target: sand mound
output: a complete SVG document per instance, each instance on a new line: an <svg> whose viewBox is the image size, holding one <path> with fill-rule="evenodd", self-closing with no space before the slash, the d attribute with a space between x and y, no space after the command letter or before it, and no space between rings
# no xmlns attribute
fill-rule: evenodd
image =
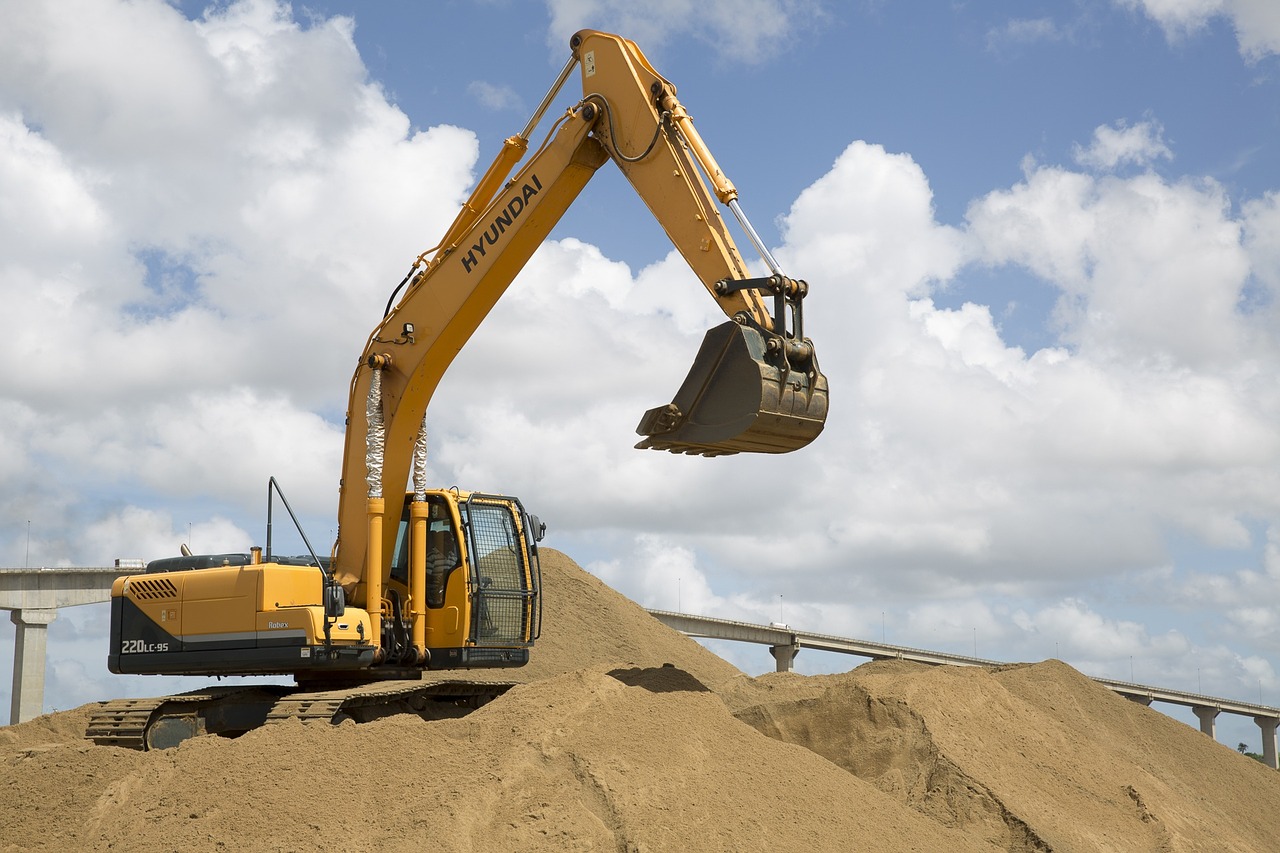
<svg viewBox="0 0 1280 853"><path fill-rule="evenodd" d="M869 664L842 675L810 678L772 675L738 684L726 698L738 717L769 736L806 747L943 824L1011 851L1108 850L1192 851L1273 850L1280 832L1280 784L1275 772L1210 740L1184 724L1122 698L1058 661L994 669L934 667L897 662Z"/></svg>
<svg viewBox="0 0 1280 853"><path fill-rule="evenodd" d="M1275 773L1158 713L1126 701L1057 662L993 670L870 664L838 676L769 675L754 680L655 620L556 552L543 553L547 606L543 638L512 691L464 718L429 721L405 714L358 725L273 724L234 740L200 737L167 751L144 753L92 745L80 739L87 713L83 708L0 730L0 850L273 851L283 850L616 851L866 850L871 851L1267 851L1280 836L1280 786Z"/></svg>
<svg viewBox="0 0 1280 853"><path fill-rule="evenodd" d="M597 664L615 666L659 667L664 663L673 663L711 688L743 675L741 671L692 640L659 624L641 607L604 584L560 552L543 548L540 556L545 594L543 629L528 665L520 670L506 673L518 680L535 680Z"/></svg>
<svg viewBox="0 0 1280 853"><path fill-rule="evenodd" d="M338 845L354 850L529 851L597 850L659 851L834 850L848 837L868 838L867 851L899 851L902 831L934 850L984 850L807 751L771 740L733 718L714 693L629 687L597 668L522 686L466 718L427 724L408 716L330 727L283 724L232 741L198 738L164 754L126 757L127 773L112 779L86 807L84 825L71 841L105 850L213 850L220 839L236 850L329 850ZM826 813L833 799L859 806ZM314 786L323 779L335 796L318 796Z"/></svg>

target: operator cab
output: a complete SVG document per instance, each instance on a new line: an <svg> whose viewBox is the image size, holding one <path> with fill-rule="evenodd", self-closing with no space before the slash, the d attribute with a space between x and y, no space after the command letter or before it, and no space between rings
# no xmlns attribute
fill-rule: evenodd
<svg viewBox="0 0 1280 853"><path fill-rule="evenodd" d="M541 631L540 570L536 545L546 527L513 497L441 490L426 492L426 639L431 668L522 665L528 659L528 650ZM391 609L405 619L411 609L414 494L406 495L398 531L386 594L401 604Z"/></svg>
<svg viewBox="0 0 1280 853"><path fill-rule="evenodd" d="M427 498L429 509L427 523L427 606L432 609L443 607L446 587L450 577L463 565L461 544L462 540L454 520L450 502L443 495L428 493ZM406 594L409 586L410 532L411 527L410 510L412 499L411 493L406 498L398 529L390 580L403 586Z"/></svg>

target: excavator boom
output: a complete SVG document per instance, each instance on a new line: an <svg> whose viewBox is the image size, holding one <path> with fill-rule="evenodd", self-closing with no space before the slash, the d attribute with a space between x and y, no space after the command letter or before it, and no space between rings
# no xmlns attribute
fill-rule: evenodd
<svg viewBox="0 0 1280 853"><path fill-rule="evenodd" d="M624 174L728 320L709 331L686 378L671 403L648 410L639 421L640 447L708 457L746 452L784 453L806 446L823 430L829 392L811 343L803 334L803 301L809 286L783 274L741 212L736 190L711 155L670 82L659 74L630 39L585 29L571 39L572 56L523 134L509 138L429 261L425 253L407 278L407 289L370 336L351 386L335 567L339 580L350 589L367 582L379 560L370 559L369 498L377 488L360 489L376 467L380 481L397 487L408 480L415 447L432 394L452 360L598 169L611 160ZM510 175L532 129L576 66L583 97L560 118L548 139L514 175ZM720 202L728 205L762 254L771 274L752 278L720 214ZM395 530L383 524L375 548L382 554L394 545ZM372 411L387 423L385 440L373 438ZM380 388L376 402L369 395L376 375ZM384 448L371 456L370 445Z"/></svg>

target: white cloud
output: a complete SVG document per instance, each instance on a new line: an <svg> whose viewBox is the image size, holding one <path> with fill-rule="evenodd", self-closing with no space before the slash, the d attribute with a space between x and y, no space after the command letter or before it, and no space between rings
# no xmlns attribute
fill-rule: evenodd
<svg viewBox="0 0 1280 853"><path fill-rule="evenodd" d="M1255 61L1272 54L1280 53L1280 8L1269 0L1228 0L1228 5L1242 53L1247 59Z"/></svg>
<svg viewBox="0 0 1280 853"><path fill-rule="evenodd" d="M90 524L81 533L83 559L87 565L112 566L115 559L139 559L148 560L178 555L181 545L186 544L196 553L247 552L255 538L225 519L215 518L197 523L177 523L170 513L128 506Z"/></svg>
<svg viewBox="0 0 1280 853"><path fill-rule="evenodd" d="M1254 278L1266 291L1269 304L1260 306L1260 310L1275 311L1277 306L1276 297L1280 292L1280 192L1272 190L1261 198L1252 200L1243 205L1244 246L1250 261L1250 269Z"/></svg>
<svg viewBox="0 0 1280 853"><path fill-rule="evenodd" d="M0 278L6 309L0 319L0 356L10 367L0 379L1 465L12 477L5 503L32 526L43 561L97 560L55 521L90 512L89 524L111 522L95 505L104 492L125 500L144 492L155 502L204 500L256 519L263 510L267 477L276 474L304 513L330 517L335 502L345 391L355 352L394 284L428 239L452 219L471 179L478 144L470 132L444 126L413 133L407 120L368 79L345 18L326 19L304 29L282 4L252 0L215 7L193 23L163 3L35 5L12 11L0 36ZM16 522L4 526L10 555L26 543Z"/></svg>
<svg viewBox="0 0 1280 853"><path fill-rule="evenodd" d="M1140 9L1163 26L1171 37L1187 33L1203 27L1211 17L1224 12L1227 7L1227 0L1115 0L1118 4L1131 9Z"/></svg>
<svg viewBox="0 0 1280 853"><path fill-rule="evenodd" d="M1252 474L1279 450L1270 426L1276 388L1261 365L1276 358L1264 317L1238 308L1251 268L1241 230L1220 187L1212 183L1163 180L1154 176L1097 179L1058 167L1029 167L1026 182L975 201L965 235L931 222L927 186L908 159L855 145L819 184L802 194L790 218L785 256L815 284L812 303L840 325L810 324L825 364L857 369L858 387L833 392L833 413L820 452L845 470L811 488L836 545L817 546L854 564L887 566L965 565L982 576L1048 578L1054 571L1105 572L1108 567L1157 565L1165 558L1161 531L1171 525L1214 543L1236 548L1248 540L1239 520L1247 513L1276 509ZM965 274L957 263L969 254L992 263L1022 265L1062 290L1057 314L1064 346L1027 354L1004 343L988 309L977 304L942 310L924 296L932 283Z"/></svg>
<svg viewBox="0 0 1280 853"><path fill-rule="evenodd" d="M561 51L575 31L587 27L625 34L653 54L661 53L666 43L678 37L691 36L707 45L712 54L738 62L753 63L772 58L790 46L801 33L824 19L821 0L656 0L640 5L624 0L546 0L551 16L549 39L553 48Z"/></svg>
<svg viewBox="0 0 1280 853"><path fill-rule="evenodd" d="M482 81L474 81L467 86L467 93L487 109L522 111L524 106L519 96L510 86L498 86Z"/></svg>
<svg viewBox="0 0 1280 853"><path fill-rule="evenodd" d="M1097 661L1116 661L1128 656L1144 656L1154 643L1142 625L1134 621L1107 619L1078 600L1069 599L1046 608L1024 622L1025 627L1055 638L1074 656ZM1186 652L1189 644L1183 638L1175 637L1164 641L1174 643L1177 651Z"/></svg>
<svg viewBox="0 0 1280 853"><path fill-rule="evenodd" d="M1247 637L1254 641L1263 640L1269 648L1280 648L1280 619L1273 604L1280 599L1280 526L1273 523L1266 528L1262 563L1259 567L1229 572L1216 572L1204 570L1187 572L1175 585L1166 588L1165 595L1182 607L1211 606L1224 617L1224 636L1238 640Z"/></svg>
<svg viewBox="0 0 1280 853"><path fill-rule="evenodd" d="M999 27L993 28L987 32L987 44L989 49L997 50L1009 45L1018 46L1043 42L1057 42L1069 36L1060 24L1050 17L1041 18L1017 18L1009 20Z"/></svg>
<svg viewBox="0 0 1280 853"><path fill-rule="evenodd" d="M1094 170L1111 171L1122 165L1130 164L1142 167L1150 166L1157 159L1172 159L1172 152L1163 141L1163 128L1158 122L1147 120L1131 126L1122 121L1111 127L1103 125L1095 129L1092 142L1087 149L1077 145L1074 151L1075 161Z"/></svg>
<svg viewBox="0 0 1280 853"><path fill-rule="evenodd" d="M624 591L629 597L647 607L697 614L716 614L722 618L734 618L742 615L733 612L724 598L715 594L705 575L698 567L696 554L690 549L669 538L654 534L641 534L635 538L633 546L623 558L589 563L587 568L611 586Z"/></svg>
<svg viewBox="0 0 1280 853"><path fill-rule="evenodd" d="M1221 187L1209 180L1169 182L1149 173L1129 179L1091 177L1060 168L1029 166L1026 181L1006 191L995 191L973 203L967 216L989 263L1019 263L1063 290L1055 312L1065 338L1095 359L1122 359L1132 364L1162 361L1180 365L1237 364L1263 354L1253 349L1258 331L1254 318L1236 311L1251 270L1241 242L1241 223L1230 217L1230 204Z"/></svg>
<svg viewBox="0 0 1280 853"><path fill-rule="evenodd" d="M1256 697L1260 683L1271 694L1280 684L1275 668L1266 660L1255 655L1242 655L1219 643L1196 644L1182 631L1171 629L1154 633L1137 621L1106 616L1079 599L1067 598L1031 613L1019 612L1013 621L1030 641L1042 647L1053 641L1053 655L1067 660L1087 674L1123 681L1164 685L1193 692L1222 696Z"/></svg>
<svg viewBox="0 0 1280 853"><path fill-rule="evenodd" d="M107 228L103 214L87 185L95 180L88 174L77 175L56 147L25 126L19 113L0 116L0 195L0 244L7 259L16 256L19 251L28 256L41 257L47 264L56 257L58 248L69 244L83 246L101 239Z"/></svg>
<svg viewBox="0 0 1280 853"><path fill-rule="evenodd" d="M1227 18L1235 30L1241 53L1247 60L1256 61L1268 55L1280 52L1280 8L1271 0L1115 0L1122 7L1141 10L1161 26L1170 40L1181 40L1204 28L1213 19L1220 16Z"/></svg>

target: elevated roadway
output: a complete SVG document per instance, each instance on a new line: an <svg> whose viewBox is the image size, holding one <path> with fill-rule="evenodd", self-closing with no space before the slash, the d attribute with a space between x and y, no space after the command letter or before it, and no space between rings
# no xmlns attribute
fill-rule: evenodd
<svg viewBox="0 0 1280 853"><path fill-rule="evenodd" d="M775 659L777 671L790 671L795 657L802 648L846 654L878 660L897 659L933 665L981 666L988 667L1007 665L1007 662L803 631L778 623L763 625L660 610L649 610L650 614L670 627L692 637L753 643L767 646ZM1129 699L1148 706L1154 701L1190 707L1198 720L1201 732L1216 738L1216 718L1221 712L1251 717L1261 730L1264 763L1278 770L1277 728L1280 723L1280 708L1177 690L1102 678L1092 679Z"/></svg>
<svg viewBox="0 0 1280 853"><path fill-rule="evenodd" d="M54 568L20 569L0 568L0 610L9 610L11 620L15 626L15 643L10 715L10 724L32 719L42 713L45 676L48 626L56 617L59 608L110 601L111 586L117 577L139 571L138 568L98 567L94 568Z"/></svg>

